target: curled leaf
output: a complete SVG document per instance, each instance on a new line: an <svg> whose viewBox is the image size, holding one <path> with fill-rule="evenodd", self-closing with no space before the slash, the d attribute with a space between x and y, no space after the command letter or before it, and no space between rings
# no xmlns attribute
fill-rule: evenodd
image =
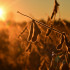
<svg viewBox="0 0 70 70"><path fill-rule="evenodd" d="M35 22L36 21L32 21L34 22L33 26L34 25L33 31L33 35L32 40L34 43L37 39L37 37L41 32L38 26Z"/></svg>

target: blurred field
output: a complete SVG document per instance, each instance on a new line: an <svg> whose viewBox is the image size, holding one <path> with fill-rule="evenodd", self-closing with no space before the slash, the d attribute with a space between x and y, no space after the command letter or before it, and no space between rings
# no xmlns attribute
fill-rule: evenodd
<svg viewBox="0 0 70 70"><path fill-rule="evenodd" d="M7 22L0 22L0 70L40 70L41 65L41 62L44 56L44 60L45 59L47 63L41 68L43 70L48 70L51 65L52 57L52 52L56 53L58 52L56 48L57 46L60 42L60 34L57 33L53 31L51 33L48 37L45 36L46 28L45 28L42 26L40 26L40 28L42 32L40 35L40 36L37 41L37 42L31 44L31 49L27 51L26 50L27 46L28 48L29 42L27 40L28 34L28 30L27 30L21 35L22 36L18 38L19 34L23 31L24 27L29 23L25 22L20 23L14 22L9 21ZM65 32L66 33L69 40L70 40L70 22L69 22L65 20L64 19L65 23L66 24L64 24L58 20L59 21L54 21L54 23L53 27L58 30L62 32ZM58 70L56 69L60 70L59 67L61 66L61 62L63 61L59 61L59 64L58 64L54 62L53 63L53 64L55 68L55 69L53 68L49 70L51 70ZM68 64L67 64L64 66L63 66L62 70L67 70L67 66L69 66L70 68L70 54L67 58L68 60ZM43 20L39 20L45 24L49 25L49 23Z"/></svg>

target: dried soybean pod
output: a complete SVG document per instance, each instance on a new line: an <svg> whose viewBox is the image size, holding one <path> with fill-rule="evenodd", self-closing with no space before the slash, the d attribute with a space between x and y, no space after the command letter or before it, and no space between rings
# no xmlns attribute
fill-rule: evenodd
<svg viewBox="0 0 70 70"><path fill-rule="evenodd" d="M64 40L64 35L62 33L62 37L61 44L63 44Z"/></svg>
<svg viewBox="0 0 70 70"><path fill-rule="evenodd" d="M52 19L55 14L56 16L56 12L57 14L59 4L58 4L57 0L55 0L55 3L53 11L51 18Z"/></svg>
<svg viewBox="0 0 70 70"><path fill-rule="evenodd" d="M46 36L49 36L50 32L51 33L53 25L51 23L51 28L49 29L47 29L46 34Z"/></svg>
<svg viewBox="0 0 70 70"><path fill-rule="evenodd" d="M34 43L37 39L37 37L41 32L38 26L35 22L36 21L32 21L34 22L33 26L34 25L33 31L33 35L32 40Z"/></svg>
<svg viewBox="0 0 70 70"><path fill-rule="evenodd" d="M33 31L33 24L32 22L30 29L28 39L28 41L30 41L32 37Z"/></svg>
<svg viewBox="0 0 70 70"><path fill-rule="evenodd" d="M30 50L31 52L31 43L29 43L28 48L27 47L26 51Z"/></svg>
<svg viewBox="0 0 70 70"><path fill-rule="evenodd" d="M54 13L53 11L51 18L52 19L54 15Z"/></svg>
<svg viewBox="0 0 70 70"><path fill-rule="evenodd" d="M47 29L46 34L47 37L51 32L51 29Z"/></svg>
<svg viewBox="0 0 70 70"><path fill-rule="evenodd" d="M66 34L64 34L65 36L65 41L68 48L68 52L70 52L70 42L68 42L68 40L66 36Z"/></svg>
<svg viewBox="0 0 70 70"><path fill-rule="evenodd" d="M63 44L59 44L57 48L57 49L61 49L62 45Z"/></svg>
<svg viewBox="0 0 70 70"><path fill-rule="evenodd" d="M55 0L56 7L57 6L59 6L59 2L58 4L57 0Z"/></svg>
<svg viewBox="0 0 70 70"><path fill-rule="evenodd" d="M64 37L62 33L62 37L61 42L58 46L57 49L61 49L62 45L64 41Z"/></svg>
<svg viewBox="0 0 70 70"><path fill-rule="evenodd" d="M68 40L65 34L65 41L68 48L70 48L70 42L68 42Z"/></svg>

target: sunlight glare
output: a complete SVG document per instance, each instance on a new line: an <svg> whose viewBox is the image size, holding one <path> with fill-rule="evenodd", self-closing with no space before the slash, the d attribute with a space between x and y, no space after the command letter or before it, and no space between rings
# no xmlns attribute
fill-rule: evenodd
<svg viewBox="0 0 70 70"><path fill-rule="evenodd" d="M0 9L0 20L5 20L5 13L3 9L1 7Z"/></svg>

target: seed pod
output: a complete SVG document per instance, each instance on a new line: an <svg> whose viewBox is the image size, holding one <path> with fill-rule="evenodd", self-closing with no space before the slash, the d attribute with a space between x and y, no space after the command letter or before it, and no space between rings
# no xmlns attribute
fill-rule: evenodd
<svg viewBox="0 0 70 70"><path fill-rule="evenodd" d="M35 22L36 21L32 21L34 22L33 27L34 25L33 31L33 35L32 40L34 43L37 39L37 37L41 32L38 26Z"/></svg>
<svg viewBox="0 0 70 70"><path fill-rule="evenodd" d="M55 14L56 16L56 12L57 14L59 4L58 4L57 0L55 0L55 3L53 12L51 18L52 19Z"/></svg>
<svg viewBox="0 0 70 70"><path fill-rule="evenodd" d="M30 42L26 50L26 51L30 50L31 52L31 44Z"/></svg>
<svg viewBox="0 0 70 70"><path fill-rule="evenodd" d="M55 0L56 7L57 6L59 6L59 2L58 4L57 0Z"/></svg>
<svg viewBox="0 0 70 70"><path fill-rule="evenodd" d="M64 38L62 34L62 37L61 42L58 46L57 49L61 49L62 45L64 41Z"/></svg>
<svg viewBox="0 0 70 70"><path fill-rule="evenodd" d="M46 36L49 36L50 32L51 34L51 29L47 29L46 34Z"/></svg>
<svg viewBox="0 0 70 70"><path fill-rule="evenodd" d="M65 34L65 41L68 48L70 48L70 42L68 42L68 40Z"/></svg>
<svg viewBox="0 0 70 70"><path fill-rule="evenodd" d="M28 39L28 41L30 41L32 37L33 31L33 24L32 22L30 29Z"/></svg>

